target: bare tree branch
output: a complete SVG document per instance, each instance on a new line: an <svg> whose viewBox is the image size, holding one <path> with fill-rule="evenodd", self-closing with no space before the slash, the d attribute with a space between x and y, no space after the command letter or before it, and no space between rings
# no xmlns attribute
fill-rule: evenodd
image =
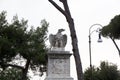
<svg viewBox="0 0 120 80"><path fill-rule="evenodd" d="M66 16L67 15L65 11L52 0L48 0L53 6L59 10L62 14Z"/></svg>
<svg viewBox="0 0 120 80"><path fill-rule="evenodd" d="M114 39L110 37L117 49L119 53L119 57L120 55L120 50L117 44Z"/></svg>
<svg viewBox="0 0 120 80"><path fill-rule="evenodd" d="M12 67L17 68L23 70L25 68L17 65L12 64L8 64L0 63L1 64L6 67Z"/></svg>
<svg viewBox="0 0 120 80"><path fill-rule="evenodd" d="M5 66L9 66L19 68L17 69L22 69L23 70L25 68L17 65L7 64L5 64Z"/></svg>
<svg viewBox="0 0 120 80"><path fill-rule="evenodd" d="M70 11L68 5L67 0L59 0L63 3L65 11L69 16L70 18L71 16Z"/></svg>
<svg viewBox="0 0 120 80"><path fill-rule="evenodd" d="M82 69L82 65L79 53L78 45L77 41L78 43L75 29L74 21L71 16L69 8L67 1L68 0L58 0L63 3L64 9L64 10L56 4L53 0L49 0L49 2L51 2L55 8L56 8L65 16L67 21L69 25L70 32L71 36L73 49L73 54L75 59L77 74L78 80L84 80L83 75Z"/></svg>

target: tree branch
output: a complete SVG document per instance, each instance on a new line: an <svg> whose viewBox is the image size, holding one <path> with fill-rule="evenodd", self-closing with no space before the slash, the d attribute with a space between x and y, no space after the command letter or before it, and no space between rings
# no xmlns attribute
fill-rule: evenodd
<svg viewBox="0 0 120 80"><path fill-rule="evenodd" d="M119 53L119 57L120 55L120 50L117 44L114 39L110 37L117 49Z"/></svg>
<svg viewBox="0 0 120 80"><path fill-rule="evenodd" d="M58 6L53 0L49 0L49 3L50 1L53 5L55 7L65 16L67 21L69 25L71 35L73 50L73 54L75 59L77 74L78 80L83 80L83 76L82 67L81 59L80 58L78 46L76 33L74 23L74 21L71 16L69 8L67 1L68 0L58 0L63 3L64 9L65 10L61 9L62 8Z"/></svg>
<svg viewBox="0 0 120 80"><path fill-rule="evenodd" d="M48 0L53 6L59 10L62 14L66 16L67 15L65 11L52 0Z"/></svg>
<svg viewBox="0 0 120 80"><path fill-rule="evenodd" d="M18 68L23 70L25 68L17 65L7 64L5 65L8 66L9 66Z"/></svg>
<svg viewBox="0 0 120 80"><path fill-rule="evenodd" d="M6 67L10 67L8 66L16 68L23 70L25 68L17 65L9 64L0 63L1 64Z"/></svg>
<svg viewBox="0 0 120 80"><path fill-rule="evenodd" d="M71 16L70 11L68 5L67 0L59 0L63 3L65 11L69 16L70 18Z"/></svg>
<svg viewBox="0 0 120 80"><path fill-rule="evenodd" d="M73 22L73 19L72 19L70 11L68 5L67 0L60 0L63 4L66 14L65 16L67 20L69 23ZM72 21L71 22L71 20L72 20Z"/></svg>

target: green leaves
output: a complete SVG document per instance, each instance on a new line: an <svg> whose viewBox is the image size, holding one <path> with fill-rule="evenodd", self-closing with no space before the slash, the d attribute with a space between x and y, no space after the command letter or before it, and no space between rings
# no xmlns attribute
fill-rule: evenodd
<svg viewBox="0 0 120 80"><path fill-rule="evenodd" d="M103 27L102 32L101 32L104 37L110 37L114 39L119 39L120 37L120 15L116 15L107 26Z"/></svg>
<svg viewBox="0 0 120 80"><path fill-rule="evenodd" d="M39 69L42 64L42 66L46 66L47 60L46 53L47 49L45 43L46 39L47 41L47 36L48 28L49 24L44 20L41 21L40 27L35 28L33 27L28 30L28 26L27 22L29 21L23 19L21 20L18 19L18 16L14 16L12 22L10 23L7 22L6 17L6 11L5 13L4 11L0 13L0 68L7 69L8 69L10 65L10 67L20 69L22 71L27 73L28 71L28 69L35 70L41 70ZM18 63L13 63L15 59L15 58L18 54L20 55L19 59L20 58L22 57L24 61L24 65L21 65L16 64ZM28 74L24 74L25 77ZM29 62L29 63L26 62L30 61ZM24 66L26 65L27 63L27 66ZM13 64L10 64L11 63Z"/></svg>
<svg viewBox="0 0 120 80"><path fill-rule="evenodd" d="M113 64L106 62L101 62L100 67L94 67L93 65L92 70L92 76L91 74L91 68L86 69L84 73L84 79L87 80L91 80L91 75L92 77L92 80L119 80L120 78L120 71L118 70L116 65L114 64Z"/></svg>
<svg viewBox="0 0 120 80"><path fill-rule="evenodd" d="M102 80L117 80L119 78L119 74L120 76L118 69L117 71L117 66L113 64L109 64L108 62L102 62L100 66L100 76Z"/></svg>
<svg viewBox="0 0 120 80"><path fill-rule="evenodd" d="M8 69L1 71L0 72L0 80L21 80L22 72L21 70L14 68L8 68ZM27 80L30 80L28 78L27 76Z"/></svg>
<svg viewBox="0 0 120 80"><path fill-rule="evenodd" d="M11 61L13 57L14 57L19 53L20 47L21 44L24 38L23 39L25 32L25 28L22 28L26 26L25 25L26 20L23 24L22 20L21 22L16 18L12 24L8 24L6 19L5 12L2 12L0 15L1 16L0 19L1 17L0 22L1 23L0 30L0 62L7 62Z"/></svg>

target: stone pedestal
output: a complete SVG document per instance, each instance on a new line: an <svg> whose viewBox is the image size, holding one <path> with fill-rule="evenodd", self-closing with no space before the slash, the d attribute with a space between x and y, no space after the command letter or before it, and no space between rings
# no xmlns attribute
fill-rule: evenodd
<svg viewBox="0 0 120 80"><path fill-rule="evenodd" d="M48 67L47 71L47 75L45 79L46 80L72 80L74 79L70 77L70 58L71 54L67 51L49 51L48 54L48 65L47 69Z"/></svg>

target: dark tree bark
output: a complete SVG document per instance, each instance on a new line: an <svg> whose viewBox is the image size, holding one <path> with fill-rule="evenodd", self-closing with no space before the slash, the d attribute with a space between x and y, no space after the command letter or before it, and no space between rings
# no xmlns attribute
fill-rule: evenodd
<svg viewBox="0 0 120 80"><path fill-rule="evenodd" d="M83 80L83 76L82 65L81 61L78 47L78 43L75 29L74 22L73 18L71 16L67 1L68 0L58 0L63 3L64 9L64 10L59 6L52 0L49 0L50 3L55 7L65 16L69 26L71 36L72 42L73 53L75 60L76 66L77 76L78 80Z"/></svg>
<svg viewBox="0 0 120 80"><path fill-rule="evenodd" d="M118 51L120 57L120 50L117 44L114 39L110 37Z"/></svg>
<svg viewBox="0 0 120 80"><path fill-rule="evenodd" d="M27 75L29 67L30 62L29 58L26 63L24 70L23 68L22 80L27 80Z"/></svg>
<svg viewBox="0 0 120 80"><path fill-rule="evenodd" d="M30 59L27 59L27 61L25 67L17 66L19 65L10 64L0 63L0 65L2 65L6 67L10 67L8 66L22 70L22 75L21 80L27 80L27 75L30 63ZM3 68L4 70L4 67Z"/></svg>
<svg viewBox="0 0 120 80"><path fill-rule="evenodd" d="M25 68L14 64L11 64L7 63L9 64L5 63L1 63L0 61L0 65L5 66L5 68L10 67L18 68L19 69L23 70ZM3 66L2 68L4 68Z"/></svg>

